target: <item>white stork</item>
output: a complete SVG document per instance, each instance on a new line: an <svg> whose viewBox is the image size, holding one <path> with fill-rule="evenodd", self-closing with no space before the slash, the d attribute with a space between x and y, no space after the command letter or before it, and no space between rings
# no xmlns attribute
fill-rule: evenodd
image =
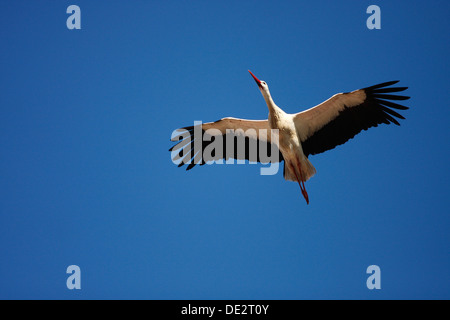
<svg viewBox="0 0 450 320"><path fill-rule="evenodd" d="M246 146L245 153L238 155L237 150L231 150L231 155L225 151L226 143L223 143L223 158L246 159L251 159L248 145L250 139L266 142L272 152L279 152L279 161L285 161L284 170L284 179L291 181L297 181L308 205L310 200L303 184L315 174L316 170L308 159L309 155L322 153L346 142L360 132L383 123L388 124L392 123L399 125L395 117L404 119L404 117L392 109L405 110L409 108L387 100L406 100L410 97L390 94L404 90L408 87L389 87L399 81L391 81L346 93L339 93L318 105L307 110L294 114L288 114L276 105L271 96L267 83L259 79L249 71L256 82L265 100L269 110L268 120L250 120L231 118L224 118L214 122L205 123L201 125L202 134L209 129L216 129L213 138L201 143L201 152L194 151L194 140L199 138L194 136L194 126L186 127L177 130L183 132L188 132L188 138L178 136L171 139L178 142L168 151L174 151L181 149L178 156L181 161L178 166L189 163L186 170L190 170L197 164L202 165L206 163L201 153L215 139L225 139L228 129L241 129L252 134L246 134ZM260 132L270 132L270 129L279 129L278 142L271 141L271 134L260 134ZM258 155L256 161L260 161Z"/></svg>

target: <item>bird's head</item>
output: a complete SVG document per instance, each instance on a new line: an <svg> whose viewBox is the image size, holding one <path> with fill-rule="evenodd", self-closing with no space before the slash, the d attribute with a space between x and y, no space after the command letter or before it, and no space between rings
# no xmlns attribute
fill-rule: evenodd
<svg viewBox="0 0 450 320"><path fill-rule="evenodd" d="M264 81L260 80L249 70L248 70L252 77L253 77L259 88L263 94L264 96L264 93L269 93L269 89L267 83Z"/></svg>

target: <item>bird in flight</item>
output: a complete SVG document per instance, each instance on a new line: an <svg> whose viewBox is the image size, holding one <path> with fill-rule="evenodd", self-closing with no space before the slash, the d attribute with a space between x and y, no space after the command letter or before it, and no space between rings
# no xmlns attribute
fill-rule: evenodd
<svg viewBox="0 0 450 320"><path fill-rule="evenodd" d="M214 122L204 123L196 130L196 126L184 127L176 131L185 133L174 137L170 140L178 142L168 151L175 151L180 150L176 157L181 160L179 167L189 163L186 170L192 169L196 164L203 165L208 161L202 157L203 153L214 141L223 140L221 145L223 149L213 154L215 158L247 160L262 162L259 153L260 146L265 145L271 153L278 153L278 162L284 161L284 178L289 181L298 182L303 196L309 205L309 197L304 183L315 174L316 170L309 160L307 156L322 153L346 142L362 131L380 124L393 124L400 125L397 119L405 119L402 115L392 109L405 110L410 108L391 101L407 100L409 97L392 93L404 91L408 87L391 87L399 81L386 82L350 92L336 94L327 100L309 109L293 114L285 113L273 100L266 82L259 79L249 70L264 98L269 110L268 120L249 120L226 117ZM230 135L238 135L239 130L245 131L245 141L244 152L240 152L235 144L231 149L224 141ZM252 142L258 142L258 147L252 151L250 147ZM200 131L202 137L196 137L194 133ZM269 134L273 129L277 132L276 136ZM195 144L200 147L194 149ZM206 140L203 135L209 136Z"/></svg>

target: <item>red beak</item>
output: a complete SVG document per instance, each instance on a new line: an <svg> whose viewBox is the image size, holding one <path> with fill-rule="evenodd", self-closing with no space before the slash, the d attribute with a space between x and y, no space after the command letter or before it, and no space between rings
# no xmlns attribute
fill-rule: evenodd
<svg viewBox="0 0 450 320"><path fill-rule="evenodd" d="M256 83L257 83L260 88L261 88L261 81L249 70L248 70L251 75L254 79Z"/></svg>

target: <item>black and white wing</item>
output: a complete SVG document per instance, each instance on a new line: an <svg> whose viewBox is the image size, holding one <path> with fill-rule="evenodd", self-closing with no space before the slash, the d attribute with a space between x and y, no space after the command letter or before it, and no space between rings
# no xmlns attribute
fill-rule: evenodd
<svg viewBox="0 0 450 320"><path fill-rule="evenodd" d="M391 93L404 91L408 87L390 87L399 81L390 81L351 92L337 94L317 106L294 115L294 121L298 131L301 135L303 151L306 156L321 153L334 148L339 145L343 144L360 132L383 123L388 124L392 123L400 125L397 119L404 119L404 117L392 109L403 110L410 109L407 107L390 101L406 100L410 97L394 94Z"/></svg>
<svg viewBox="0 0 450 320"><path fill-rule="evenodd" d="M189 170L198 164L203 165L210 161L234 159L265 163L272 162L277 158L279 162L283 161L283 157L276 142L274 142L279 140L271 138L273 134L270 128L267 120L249 120L233 118L224 118L217 121L177 129L175 134L171 140L177 142L173 147L168 150L172 152L172 161L177 162L179 167L188 164L186 170Z"/></svg>

